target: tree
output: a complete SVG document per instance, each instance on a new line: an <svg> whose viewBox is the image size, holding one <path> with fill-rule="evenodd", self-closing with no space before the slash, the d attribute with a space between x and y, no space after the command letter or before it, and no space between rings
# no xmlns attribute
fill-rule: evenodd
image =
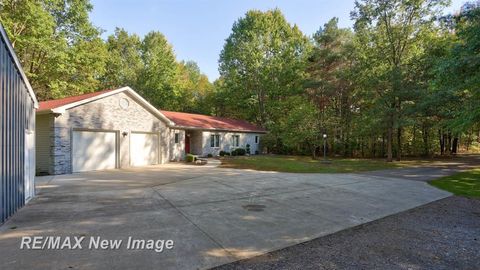
<svg viewBox="0 0 480 270"><path fill-rule="evenodd" d="M438 62L436 77L434 84L436 91L433 93L440 97L440 102L447 102L451 105L450 118L445 124L451 129L457 132L463 132L468 130L480 122L480 109L479 105L480 99L480 56L478 52L480 51L480 2L466 3L459 14L447 18L451 24L456 37L451 46L447 47L448 51Z"/></svg>
<svg viewBox="0 0 480 270"><path fill-rule="evenodd" d="M179 104L180 106L179 110L186 112L212 114L212 109L209 103L208 97L213 90L213 86L209 81L207 76L201 73L200 69L195 61L181 61L178 65L177 79L180 92L180 100Z"/></svg>
<svg viewBox="0 0 480 270"><path fill-rule="evenodd" d="M138 78L138 82L137 90L156 107L169 110L179 107L178 98L180 95L176 82L177 70L177 65L172 46L169 44L164 35L159 32L151 31L144 38L141 45L141 53L144 66Z"/></svg>
<svg viewBox="0 0 480 270"><path fill-rule="evenodd" d="M375 104L383 107L385 125L387 129L387 161L392 161L393 152L392 150L394 129L397 129L397 158L400 159L401 151L402 119L403 104L410 89L406 87L405 78L409 76L407 66L416 54L422 53L423 39L434 27L433 23L439 7L445 6L446 1L440 0L388 0L365 0L356 2L355 9L352 13L352 17L355 21L355 32L360 44L358 49L362 51L363 66L369 70L369 87L373 87L377 93L376 98L379 101Z"/></svg>
<svg viewBox="0 0 480 270"><path fill-rule="evenodd" d="M302 96L296 96L294 97L290 97L283 101L282 107L285 108L286 116L280 120L278 124L275 128L276 133L281 134L282 144L292 149L296 149L297 152L302 153L306 152L311 154L312 158L316 159L317 148L321 145L321 140L323 132L320 131L321 125L319 117L318 118L319 112L317 108L313 103Z"/></svg>
<svg viewBox="0 0 480 270"><path fill-rule="evenodd" d="M231 107L232 116L253 121L264 127L271 127L275 123L277 116L275 104L288 96L297 94L302 91L302 83L304 76L305 61L309 50L309 41L296 26L291 26L285 19L279 9L264 12L253 10L246 13L245 17L241 18L233 25L232 32L228 38L220 55L219 66L220 73L231 98L231 103L227 104Z"/></svg>
<svg viewBox="0 0 480 270"><path fill-rule="evenodd" d="M0 3L0 18L27 74L38 98L42 100L95 91L100 85L99 78L103 73L105 66L106 50L100 37L100 31L89 22L88 13L93 8L88 0L52 0L48 1L30 0L7 0Z"/></svg>
<svg viewBox="0 0 480 270"><path fill-rule="evenodd" d="M353 99L352 101L353 82L351 74L354 63L353 34L349 29L343 29L338 27L338 18L333 18L328 22L313 35L314 46L307 65L307 78L305 82L306 92L317 108L322 130L316 131L319 133L327 132L333 135L332 138L334 142L339 141L342 154L346 155L351 154L350 141L352 110Z"/></svg>
<svg viewBox="0 0 480 270"><path fill-rule="evenodd" d="M138 78L144 66L143 59L142 61L141 42L140 37L134 34L130 35L126 30L117 27L114 34L109 36L106 42L106 46L108 51L108 58L106 64L106 70L102 80L105 88L112 88L124 86L130 86L135 88L138 84Z"/></svg>

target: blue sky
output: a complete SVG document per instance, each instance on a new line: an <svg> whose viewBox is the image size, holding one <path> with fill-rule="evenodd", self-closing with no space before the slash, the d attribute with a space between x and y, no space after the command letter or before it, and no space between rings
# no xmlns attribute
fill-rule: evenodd
<svg viewBox="0 0 480 270"><path fill-rule="evenodd" d="M352 24L349 15L354 7L354 0L289 0L276 1L270 0L151 0L91 0L94 7L90 17L95 25L105 30L104 37L113 33L115 27L121 27L132 33L142 36L153 30L162 32L173 46L178 60L192 60L198 63L199 67L212 81L218 78L218 59L225 40L229 36L233 23L251 9L268 10L276 7L280 8L290 23L295 24L307 35L311 35L332 17L338 17L340 26L349 28ZM451 6L447 11L457 11L465 0L453 0Z"/></svg>

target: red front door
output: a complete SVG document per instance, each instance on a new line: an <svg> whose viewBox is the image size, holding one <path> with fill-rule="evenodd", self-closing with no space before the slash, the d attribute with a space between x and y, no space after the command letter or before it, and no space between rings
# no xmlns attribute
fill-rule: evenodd
<svg viewBox="0 0 480 270"><path fill-rule="evenodd" d="M190 137L189 135L191 134L186 134L185 139L185 152L186 154L190 153Z"/></svg>

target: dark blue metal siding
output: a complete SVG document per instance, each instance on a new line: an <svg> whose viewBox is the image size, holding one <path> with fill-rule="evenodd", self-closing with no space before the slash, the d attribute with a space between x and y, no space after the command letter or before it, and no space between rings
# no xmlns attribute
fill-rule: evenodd
<svg viewBox="0 0 480 270"><path fill-rule="evenodd" d="M25 178L25 130L34 128L34 120L29 118L33 116L34 108L34 103L28 93L28 89L7 47L7 40L0 36L0 126L0 140L1 144L0 161L0 225L4 222L20 208L25 204L24 184Z"/></svg>

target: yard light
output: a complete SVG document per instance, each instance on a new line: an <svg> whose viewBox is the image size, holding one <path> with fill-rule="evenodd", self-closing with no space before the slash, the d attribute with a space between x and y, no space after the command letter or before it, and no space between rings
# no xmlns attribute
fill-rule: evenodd
<svg viewBox="0 0 480 270"><path fill-rule="evenodd" d="M327 134L325 133L323 134L324 144L324 158L325 162L327 160L326 153L326 144Z"/></svg>

